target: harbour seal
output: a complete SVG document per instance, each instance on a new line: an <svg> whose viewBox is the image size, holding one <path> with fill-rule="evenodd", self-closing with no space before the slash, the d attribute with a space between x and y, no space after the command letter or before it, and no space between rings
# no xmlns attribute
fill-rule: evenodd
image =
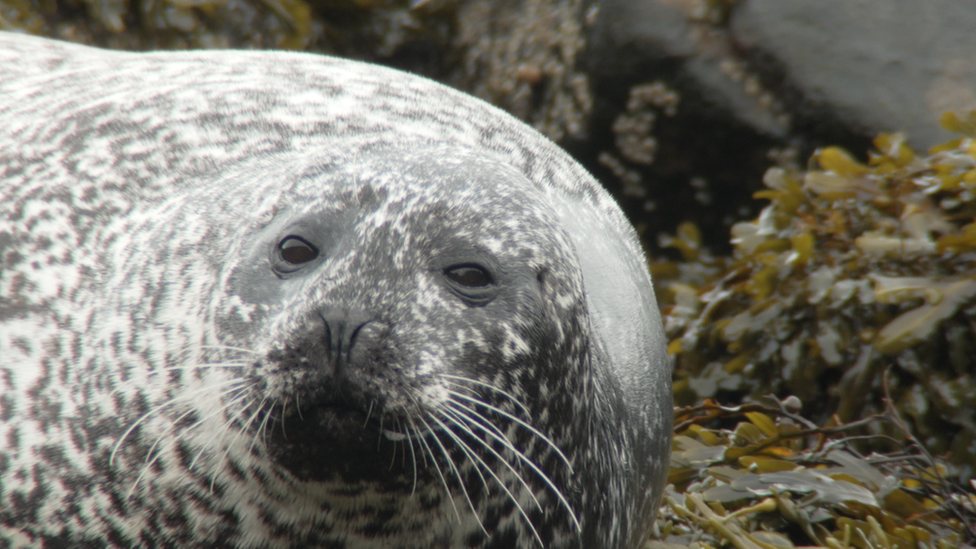
<svg viewBox="0 0 976 549"><path fill-rule="evenodd" d="M0 545L11 547L457 547L636 548L643 542L662 494L670 453L671 407L669 359L649 275L635 233L612 200L580 166L535 131L485 103L419 77L371 65L307 54L233 51L136 54L106 51L0 32L0 447Z"/></svg>

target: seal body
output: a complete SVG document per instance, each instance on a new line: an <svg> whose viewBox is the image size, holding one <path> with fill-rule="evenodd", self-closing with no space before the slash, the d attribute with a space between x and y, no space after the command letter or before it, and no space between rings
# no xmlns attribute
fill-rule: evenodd
<svg viewBox="0 0 976 549"><path fill-rule="evenodd" d="M459 547L636 548L642 543L660 500L669 458L671 420L670 369L650 279L634 232L612 200L582 168L536 132L484 103L424 79L375 66L307 54L260 52L119 53L0 32L0 508L0 547Z"/></svg>

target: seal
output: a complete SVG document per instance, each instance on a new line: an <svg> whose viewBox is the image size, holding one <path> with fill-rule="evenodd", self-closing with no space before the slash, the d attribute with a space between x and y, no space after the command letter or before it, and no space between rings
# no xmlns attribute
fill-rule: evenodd
<svg viewBox="0 0 976 549"><path fill-rule="evenodd" d="M425 79L368 64L299 53L223 51L140 54L103 51L29 36L0 33L0 453L0 545L15 547L637 548L644 542L666 481L672 422L669 360L649 273L635 233L613 201L579 165L534 130L485 103Z"/></svg>

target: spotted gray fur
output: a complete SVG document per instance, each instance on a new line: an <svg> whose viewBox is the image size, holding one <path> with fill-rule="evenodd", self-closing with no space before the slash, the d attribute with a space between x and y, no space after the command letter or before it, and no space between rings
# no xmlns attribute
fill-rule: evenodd
<svg viewBox="0 0 976 549"><path fill-rule="evenodd" d="M663 491L670 448L670 376L663 335L645 262L634 232L608 195L565 153L513 118L475 99L421 78L366 64L304 54L263 52L119 53L0 32L0 547L456 547L639 548ZM305 265L282 264L278 244L289 234L311 241L321 254ZM456 266L475 265L490 274L491 284L459 286L447 274Z"/></svg>

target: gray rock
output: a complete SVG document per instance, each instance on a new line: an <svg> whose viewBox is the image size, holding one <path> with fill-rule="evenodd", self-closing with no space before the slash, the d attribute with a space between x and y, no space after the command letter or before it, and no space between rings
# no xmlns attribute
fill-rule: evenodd
<svg viewBox="0 0 976 549"><path fill-rule="evenodd" d="M839 145L863 157L876 133L902 131L920 151L952 137L937 124L942 112L976 109L976 3L949 0L740 0L733 2L686 0L601 0L595 25L588 36L587 67L593 88L594 105L590 147L602 151L599 164L576 153L613 190L634 223L646 228L645 241L653 242L655 233L672 231L679 222L693 219L704 232L706 244L718 251L726 251L729 224L750 214L762 174L772 163L796 161L802 166L816 147ZM673 116L655 112L648 130L634 137L653 146L653 162L641 164L619 146L620 118L636 114L625 112L629 94L651 83L661 83L681 98ZM669 207L653 209L645 197Z"/></svg>
<svg viewBox="0 0 976 549"><path fill-rule="evenodd" d="M950 138L950 134L938 127L938 115L947 110L976 109L976 4L954 0L744 0L733 9L729 23L730 36L736 46L745 49L744 57L754 65L764 81L782 80L785 86L798 92L787 107L792 111L809 114L827 108L853 130L868 133L906 131L912 144L922 149Z"/></svg>

